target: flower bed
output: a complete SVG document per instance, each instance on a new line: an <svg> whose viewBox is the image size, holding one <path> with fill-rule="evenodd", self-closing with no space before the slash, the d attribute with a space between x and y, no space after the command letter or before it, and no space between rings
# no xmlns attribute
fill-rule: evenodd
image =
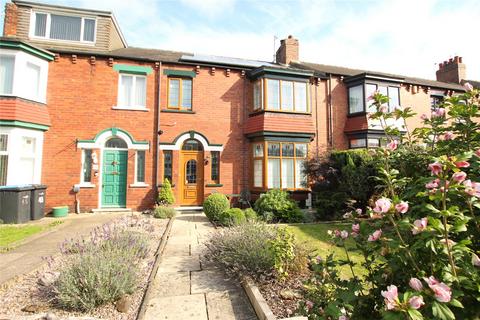
<svg viewBox="0 0 480 320"><path fill-rule="evenodd" d="M59 317L87 316L105 319L135 319L147 284L147 280L155 259L155 252L168 221L137 215L133 215L115 220L94 230L89 237L63 242L60 255L44 258L48 262L39 269L9 282L0 289L0 315L10 318L45 313L52 313ZM80 295L78 289L83 293L88 292L89 299L82 300L98 301L100 303L74 303ZM110 260L112 257L124 262L113 265ZM107 290L96 290L95 283L99 288L101 283ZM108 278L117 279L109 283ZM91 263L96 269L88 268ZM112 272L109 276L106 272ZM101 304L102 301L109 301Z"/></svg>

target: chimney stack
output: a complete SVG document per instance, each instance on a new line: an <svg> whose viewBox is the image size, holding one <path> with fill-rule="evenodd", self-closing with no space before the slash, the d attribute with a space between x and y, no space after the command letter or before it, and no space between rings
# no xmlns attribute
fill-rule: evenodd
<svg viewBox="0 0 480 320"><path fill-rule="evenodd" d="M276 62L282 64L288 65L292 61L299 61L299 41L291 35L286 39L281 40L280 46L276 53Z"/></svg>
<svg viewBox="0 0 480 320"><path fill-rule="evenodd" d="M466 79L466 66L463 62L462 57L456 56L454 58L450 58L449 60L439 64L439 68L436 72L437 81L447 82L454 83L458 83L460 84L462 80Z"/></svg>
<svg viewBox="0 0 480 320"><path fill-rule="evenodd" d="M6 3L5 6L5 14L4 21L3 36L8 37L15 37L17 34L18 11L18 8L16 4L12 3Z"/></svg>

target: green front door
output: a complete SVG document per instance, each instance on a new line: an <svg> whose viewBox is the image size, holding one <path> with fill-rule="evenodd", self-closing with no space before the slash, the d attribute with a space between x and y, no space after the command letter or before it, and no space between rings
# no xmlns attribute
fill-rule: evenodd
<svg viewBox="0 0 480 320"><path fill-rule="evenodd" d="M102 191L102 207L126 207L126 193L127 171L127 164L128 152L121 150L105 150L103 156L103 168Z"/></svg>

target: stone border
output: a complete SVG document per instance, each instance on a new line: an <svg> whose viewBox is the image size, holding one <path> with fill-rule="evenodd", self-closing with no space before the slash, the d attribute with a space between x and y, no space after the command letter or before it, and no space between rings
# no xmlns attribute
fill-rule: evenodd
<svg viewBox="0 0 480 320"><path fill-rule="evenodd" d="M147 287L143 296L136 318L138 320L142 320L144 319L147 307L147 303L151 296L151 292L152 284L162 259L161 259L163 251L167 243L173 223L176 217L171 217L166 227L161 239L157 250L155 254L156 258L149 277L147 283Z"/></svg>
<svg viewBox="0 0 480 320"><path fill-rule="evenodd" d="M260 292L259 288L255 285L252 279L242 275L241 283L256 313L259 320L277 320L267 303Z"/></svg>

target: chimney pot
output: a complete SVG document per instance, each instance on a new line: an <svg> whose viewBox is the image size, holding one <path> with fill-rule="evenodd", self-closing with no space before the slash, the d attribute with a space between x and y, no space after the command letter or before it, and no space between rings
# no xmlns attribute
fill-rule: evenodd
<svg viewBox="0 0 480 320"><path fill-rule="evenodd" d="M449 63L452 63L454 61L453 58L450 58L449 61Z"/></svg>
<svg viewBox="0 0 480 320"><path fill-rule="evenodd" d="M459 57L459 63L463 63L463 58L461 57Z"/></svg>

